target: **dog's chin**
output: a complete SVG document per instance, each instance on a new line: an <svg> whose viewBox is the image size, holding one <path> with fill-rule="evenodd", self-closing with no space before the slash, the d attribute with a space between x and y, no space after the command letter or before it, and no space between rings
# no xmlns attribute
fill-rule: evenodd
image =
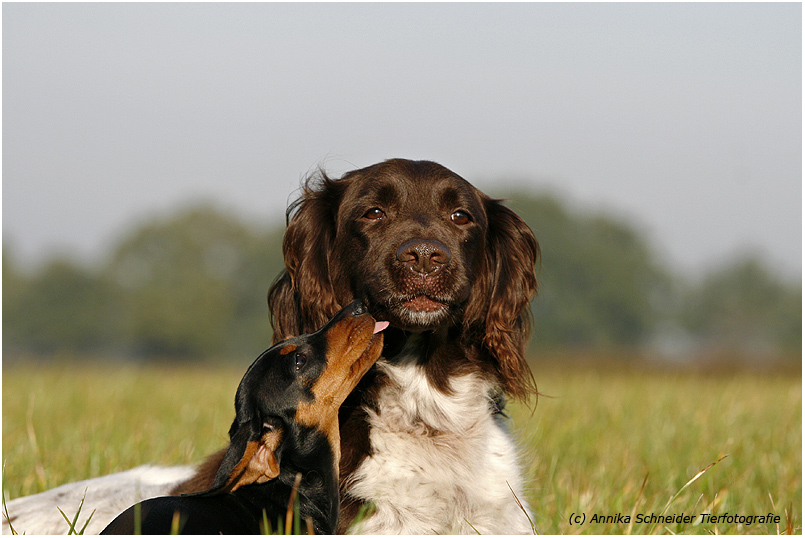
<svg viewBox="0 0 805 538"><path fill-rule="evenodd" d="M422 295L403 302L400 306L408 311L415 313L421 313L425 314L430 313L437 313L447 308L446 304L430 298L424 295Z"/></svg>
<svg viewBox="0 0 805 538"><path fill-rule="evenodd" d="M451 308L449 304L432 299L425 296L420 296L399 303L389 309L389 320L391 324L405 330L417 332L433 329L443 324L451 314Z"/></svg>

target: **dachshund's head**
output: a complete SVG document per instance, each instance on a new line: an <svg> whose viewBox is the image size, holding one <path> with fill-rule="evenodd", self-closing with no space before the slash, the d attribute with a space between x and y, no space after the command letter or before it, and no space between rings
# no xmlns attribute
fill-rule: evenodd
<svg viewBox="0 0 805 538"><path fill-rule="evenodd" d="M290 473L290 480L299 469L321 468L321 461L331 461L337 478L340 448L337 410L362 377L379 358L383 345L382 331L389 323L376 323L361 302L355 301L340 311L321 329L311 334L290 338L277 344L262 354L249 368L240 383L236 396L236 417L230 429L230 445L218 470L213 486L206 494L234 491L242 486L267 482L285 473Z"/></svg>

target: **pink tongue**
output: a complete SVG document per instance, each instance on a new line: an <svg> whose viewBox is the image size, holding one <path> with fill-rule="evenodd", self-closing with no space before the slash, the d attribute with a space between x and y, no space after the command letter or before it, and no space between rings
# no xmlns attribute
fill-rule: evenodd
<svg viewBox="0 0 805 538"><path fill-rule="evenodd" d="M383 321L379 322L376 322L375 325L374 329L373 334L379 333L380 332L389 326L389 322L387 321Z"/></svg>

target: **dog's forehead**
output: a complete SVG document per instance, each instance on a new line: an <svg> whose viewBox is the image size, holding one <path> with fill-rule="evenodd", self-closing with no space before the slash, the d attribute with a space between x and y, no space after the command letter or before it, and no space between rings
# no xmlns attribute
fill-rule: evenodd
<svg viewBox="0 0 805 538"><path fill-rule="evenodd" d="M273 346L261 354L248 368L241 381L239 390L253 390L268 379L278 375L281 370L285 368L287 361L293 359L288 355L293 355L299 348L302 343L297 336L281 342Z"/></svg>
<svg viewBox="0 0 805 538"><path fill-rule="evenodd" d="M423 203L431 202L440 205L473 204L481 201L484 194L462 177L437 163L426 161L390 161L360 170L357 174L350 176L345 198L359 199L370 198L378 203L389 204L407 197L415 199Z"/></svg>
<svg viewBox="0 0 805 538"><path fill-rule="evenodd" d="M252 364L244 375L239 386L238 393L252 394L257 392L260 386L274 379L278 376L283 365L281 360L283 357L280 353L280 349L276 346L263 353L263 354Z"/></svg>
<svg viewBox="0 0 805 538"><path fill-rule="evenodd" d="M293 398L289 398L288 393L297 389L292 373L293 366L288 362L294 360L297 345L285 342L273 347L262 354L250 367L242 379L236 395L236 412L242 417L252 417L266 413L270 414L284 409Z"/></svg>
<svg viewBox="0 0 805 538"><path fill-rule="evenodd" d="M304 353L308 360L313 356L325 355L327 347L327 331L329 327L325 327L313 333L289 338L276 344L261 354L248 368L241 381L238 391L258 391L263 386L267 384L279 385L284 384L282 380L288 377L290 369L298 353Z"/></svg>

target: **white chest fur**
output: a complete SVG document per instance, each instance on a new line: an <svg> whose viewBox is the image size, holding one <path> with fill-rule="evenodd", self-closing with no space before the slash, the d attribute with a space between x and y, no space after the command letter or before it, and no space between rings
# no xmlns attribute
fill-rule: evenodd
<svg viewBox="0 0 805 538"><path fill-rule="evenodd" d="M378 393L377 410L369 410L371 455L365 458L350 478L349 490L353 496L373 502L376 510L353 531L369 534L408 534L451 533L520 534L533 532L528 516L518 504L514 494L530 512L524 499L515 445L491 412L489 396L492 385L477 374L468 374L451 379L451 394L445 394L430 384L421 366L405 361L395 364L377 363L390 380Z"/></svg>

